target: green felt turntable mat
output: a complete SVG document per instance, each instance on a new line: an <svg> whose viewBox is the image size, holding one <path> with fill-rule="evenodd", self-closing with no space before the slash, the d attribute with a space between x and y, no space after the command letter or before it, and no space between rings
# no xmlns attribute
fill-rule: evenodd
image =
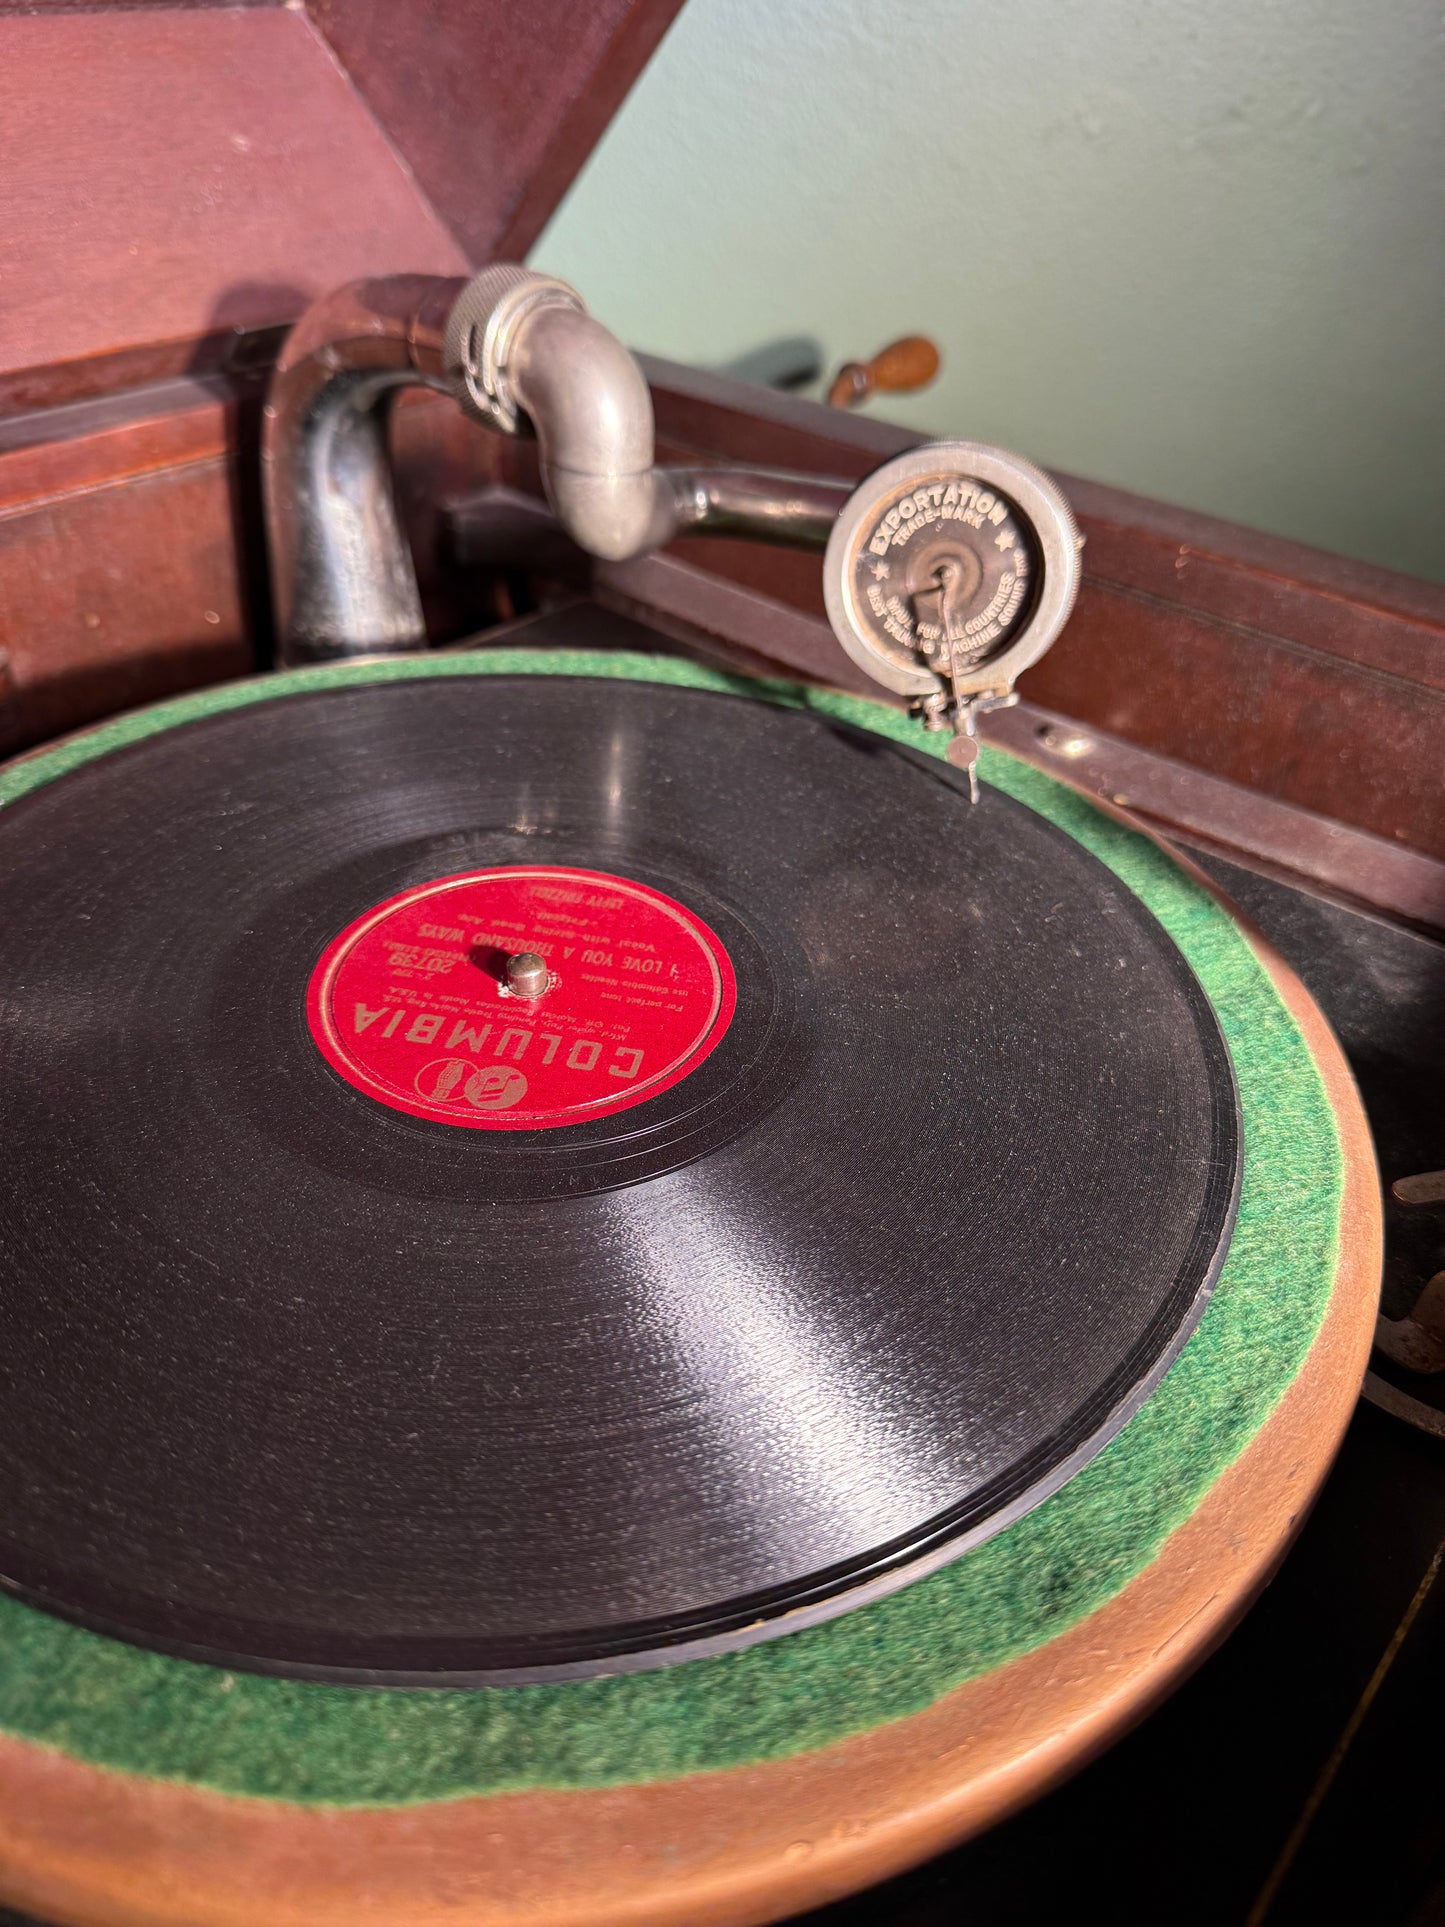
<svg viewBox="0 0 1445 1927"><path fill-rule="evenodd" d="M379 1689L306 1683L229 1672L132 1648L0 1596L0 1731L123 1772L282 1802L343 1806L397 1806L469 1795L648 1782L799 1754L922 1710L953 1689L1045 1643L1106 1603L1145 1567L1264 1424L1303 1364L1330 1298L1336 1259L1344 1168L1333 1116L1308 1045L1229 913L1156 847L1018 759L985 748L981 776L1055 823L1106 863L1157 917L1187 959L1215 1009L1236 1069L1245 1144L1239 1217L1220 1282L1202 1321L1152 1398L1092 1463L1045 1503L955 1562L893 1595L822 1624L736 1653L627 1676L499 1689ZM217 688L127 716L0 769L0 807L94 758L202 716L329 687L417 678L522 673L638 679L735 694L821 713L925 750L944 747L897 711L858 698L742 679L666 657L495 646L484 651L324 666Z"/></svg>

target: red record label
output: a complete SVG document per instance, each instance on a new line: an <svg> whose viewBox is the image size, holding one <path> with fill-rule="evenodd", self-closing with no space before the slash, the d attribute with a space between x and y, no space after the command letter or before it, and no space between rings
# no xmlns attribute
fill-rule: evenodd
<svg viewBox="0 0 1445 1927"><path fill-rule="evenodd" d="M736 983L730 960L718 936L694 913L656 889L609 874L566 867L508 867L449 876L400 894L364 913L327 947L309 981L307 1012L311 1034L326 1060L354 1087L396 1110L472 1129L507 1130L551 1128L623 1111L671 1087L699 1066L723 1039L736 1006ZM518 995L508 986L508 960L529 952L545 960L549 982L535 998Z"/></svg>

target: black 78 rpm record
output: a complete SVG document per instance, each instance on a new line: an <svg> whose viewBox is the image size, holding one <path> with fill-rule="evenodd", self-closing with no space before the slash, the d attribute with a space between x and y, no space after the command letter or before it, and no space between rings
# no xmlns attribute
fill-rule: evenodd
<svg viewBox="0 0 1445 1927"><path fill-rule="evenodd" d="M1232 1072L1212 1011L1166 934L1111 872L1049 823L993 790L975 807L945 766L822 718L736 697L627 681L490 675L331 687L189 722L73 770L0 813L0 1002L8 1221L0 1267L0 1576L42 1604L144 1643L271 1671L405 1681L486 1681L617 1670L725 1648L830 1614L942 1562L1053 1491L1136 1410L1199 1315L1228 1243L1239 1160Z"/></svg>

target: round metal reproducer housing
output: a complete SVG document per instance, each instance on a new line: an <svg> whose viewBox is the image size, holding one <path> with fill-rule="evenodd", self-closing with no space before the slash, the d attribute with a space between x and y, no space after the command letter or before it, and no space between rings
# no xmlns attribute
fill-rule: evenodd
<svg viewBox="0 0 1445 1927"><path fill-rule="evenodd" d="M897 693L925 699L946 690L957 700L1008 690L1019 674L1042 657L1066 623L1077 594L1081 543L1069 505L1053 481L1021 457L983 443L958 441L927 444L887 462L858 486L834 526L824 562L825 603L832 626L845 651L875 680Z"/></svg>

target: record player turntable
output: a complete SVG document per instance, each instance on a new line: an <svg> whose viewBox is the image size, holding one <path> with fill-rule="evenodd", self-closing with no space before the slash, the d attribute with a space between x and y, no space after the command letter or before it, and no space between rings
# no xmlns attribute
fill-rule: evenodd
<svg viewBox="0 0 1445 1927"><path fill-rule="evenodd" d="M72 1773L120 1775L130 1828L189 1838L172 1917L226 1920L237 1857L259 1855L267 1920L373 1917L605 1921L770 1919L985 1825L1134 1719L1226 1631L1275 1562L1339 1441L1373 1323L1379 1233L1367 1129L1337 1047L1302 986L1201 879L1144 833L975 736L1068 619L1082 546L1057 486L1017 457L972 443L933 444L889 461L857 487L762 469L657 466L646 379L570 288L522 269L490 268L466 285L405 278L350 287L316 305L289 337L268 402L265 453L283 669L129 715L18 760L0 779L0 945L11 1208L5 1260L0 1539L15 1742L75 1744ZM519 620L483 649L430 654L383 454L384 413L405 381L449 391L494 433L535 435L541 487L579 548L621 563L686 529L818 547L840 653L912 708L703 667L639 624L578 605Z"/></svg>
<svg viewBox="0 0 1445 1927"><path fill-rule="evenodd" d="M1432 616L1413 586L1107 491L974 441L919 445L876 422L629 355L573 290L517 261L670 16L668 5L598 7L592 38L549 32L546 10L172 9L0 20L13 71L49 71L91 206L128 187L122 222L177 267L138 288L134 264L99 249L91 301L47 308L44 244L17 345L0 341L0 1901L76 1927L776 1921L981 1835L1143 1721L1220 1642L1276 1571L1354 1410L1377 1308L1381 1196L1360 1096L1320 1007L1250 917L1287 939L1303 903L1391 934L1445 923L1422 663ZM1231 1914L1182 1827L1201 1919L1242 1921L1294 1808L1247 1837L1279 1720L1227 1816L1245 1899ZM490 173L479 179L471 117L433 111L458 76L504 74ZM1310 972L1369 1081L1375 1060L1336 973ZM1017 1900L1017 1863L1044 1864L1057 1834L1027 1838L989 1922L1058 1916ZM1418 1138L1367 1087L1393 1178ZM213 185L199 210L170 189L176 154ZM41 240L56 173L40 140L32 166ZM1339 1719L1372 1675L1341 1663ZM1139 1843L1097 1832L1108 1875ZM194 115L151 139L166 103L185 97ZM873 1923L936 1918L880 1898Z"/></svg>

